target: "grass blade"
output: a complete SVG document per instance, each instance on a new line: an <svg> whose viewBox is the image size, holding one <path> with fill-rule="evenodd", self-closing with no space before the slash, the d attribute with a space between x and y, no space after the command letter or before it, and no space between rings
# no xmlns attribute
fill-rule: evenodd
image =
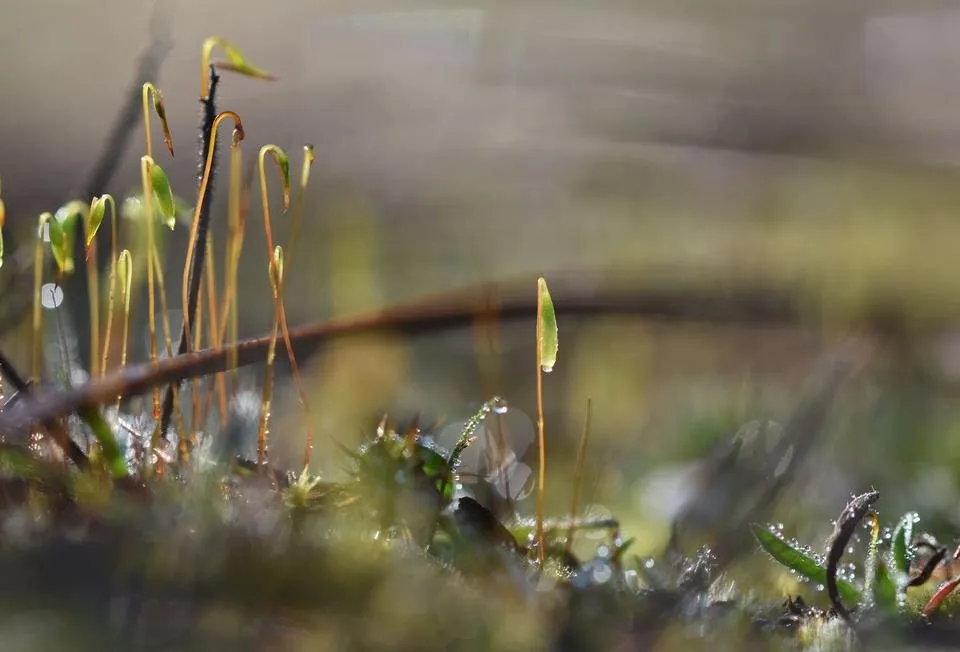
<svg viewBox="0 0 960 652"><path fill-rule="evenodd" d="M896 571L904 575L909 575L911 556L909 548L909 542L912 537L912 532L916 517L914 513L908 513L903 516L898 523L893 534L892 547L893 559Z"/></svg>
<svg viewBox="0 0 960 652"><path fill-rule="evenodd" d="M761 547L779 563L811 581L821 585L826 583L826 570L816 560L794 547L766 528L755 524L752 529L754 535ZM852 585L844 580L838 579L837 586L839 593L845 601L857 603L860 598L860 592Z"/></svg>
<svg viewBox="0 0 960 652"><path fill-rule="evenodd" d="M898 601L897 596L898 590L896 582L890 575L886 564L881 560L877 566L876 575L876 581L874 589L874 598L877 605L888 612L896 612L898 608Z"/></svg>

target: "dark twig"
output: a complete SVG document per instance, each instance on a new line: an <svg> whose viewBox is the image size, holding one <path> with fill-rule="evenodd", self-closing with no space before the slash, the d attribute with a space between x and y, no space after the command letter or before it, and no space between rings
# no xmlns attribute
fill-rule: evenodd
<svg viewBox="0 0 960 652"><path fill-rule="evenodd" d="M829 597L836 613L847 622L852 624L852 619L850 613L843 605L840 599L837 583L837 572L839 562L845 551L850 539L860 522L869 512L872 506L879 498L879 492L871 491L860 495L852 499L846 506L838 518L833 532L827 542L827 553L826 584Z"/></svg>
<svg viewBox="0 0 960 652"><path fill-rule="evenodd" d="M194 323L199 296L200 287L207 249L207 237L210 220L210 211L213 195L217 155L215 147L211 154L213 159L207 183L207 190L203 196L197 223L197 236L189 273L188 303L181 331L177 354L181 355L187 352L189 344L187 326ZM199 142L198 195L201 191L208 152L213 131L213 125L217 114L216 107L216 90L220 79L211 63L208 98L201 98L202 113ZM178 382L167 387L163 401L160 424L160 434L166 440L173 409L174 397Z"/></svg>
<svg viewBox="0 0 960 652"><path fill-rule="evenodd" d="M930 556L920 571L908 581L907 587L914 587L923 585L928 581L937 567L944 559L949 551L945 546L936 550L934 554Z"/></svg>
<svg viewBox="0 0 960 652"><path fill-rule="evenodd" d="M162 385L226 371L233 352L239 367L265 360L271 337L264 336L240 342L236 346L203 350L118 370L78 387L54 392L40 393L0 416L0 435L11 436L24 430L31 421L69 414L81 406L91 406L115 400L117 396L133 396ZM470 326L474 321L478 303L470 293L456 293L452 299L448 296L420 301L358 317L338 319L293 329L289 332L296 356L301 359L310 355L320 346L338 337L367 332L395 332L408 335L417 335ZM553 294L565 317L581 316L594 317L602 315L641 316L650 319L669 317L660 311L661 301L657 296L612 294L583 297L575 290L567 292L558 284ZM536 315L536 298L519 289L514 295L504 294L500 315L503 321L528 320ZM723 322L722 316L710 310L718 307L706 294L696 305L700 310L698 314L707 321ZM729 304L721 302L720 311L727 309Z"/></svg>
<svg viewBox="0 0 960 652"><path fill-rule="evenodd" d="M87 456L71 437L64 427L54 419L42 419L43 425L50 435L52 440L58 445L66 456L79 468L86 468L89 464ZM32 385L20 374L12 363L4 354L0 351L0 372L13 386L18 392L17 396L24 397L29 396Z"/></svg>

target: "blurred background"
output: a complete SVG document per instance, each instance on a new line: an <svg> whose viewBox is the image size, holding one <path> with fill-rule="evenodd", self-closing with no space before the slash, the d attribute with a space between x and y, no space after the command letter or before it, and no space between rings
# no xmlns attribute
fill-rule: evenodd
<svg viewBox="0 0 960 652"><path fill-rule="evenodd" d="M937 535L950 540L960 522L955 496L960 476L960 337L951 330L960 315L960 281L953 255L960 238L960 11L954 3L926 0L821 2L733 0L476 2L170 2L131 0L6 2L0 20L0 162L8 251L25 244L39 212L55 209L80 192L135 79L138 58L165 23L172 44L158 77L177 150L173 161L155 147L178 195L194 201L201 42L209 35L223 36L279 79L268 83L224 73L218 105L242 115L248 160L267 142L282 146L298 171L303 143L317 146L302 235L288 270L287 313L291 325L376 309L426 295L521 279L534 295L536 275L564 279L562 291L589 295L612 282L637 292L713 293L760 287L785 294L804 309L781 324L653 322L635 318L571 319L559 302L560 353L556 372L545 378L549 507L557 515L569 508L571 468L589 397L594 407L583 499L597 513L614 512L648 552L667 537L667 524L696 484L697 460L750 422L783 421L800 397L803 380L841 335L885 324L876 356L863 375L844 389L813 454L776 512L792 534L818 543L851 492L880 489L885 521L915 507ZM469 329L411 339L371 337L341 342L302 362L320 439L315 465L331 474L342 464L326 435L350 442L371 431L382 413L462 422L495 390L511 405L508 439L523 462L534 467L534 323L505 323L492 344ZM266 333L273 319L257 193L253 194L242 263L241 337ZM284 381L274 413L274 459L296 465L303 440L295 393ZM107 189L121 198L137 190L142 140L139 125ZM188 229L163 234L171 305L177 305ZM225 173L213 208L219 267L225 230ZM3 335L3 345L26 358L26 312L19 328ZM275 210L275 237L283 243L290 221ZM144 359L143 315L133 343ZM280 195L271 176L273 206Z"/></svg>

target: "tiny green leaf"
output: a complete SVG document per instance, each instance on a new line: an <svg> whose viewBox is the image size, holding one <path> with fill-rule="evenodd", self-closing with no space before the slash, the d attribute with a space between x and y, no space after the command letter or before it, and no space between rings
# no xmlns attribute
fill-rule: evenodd
<svg viewBox="0 0 960 652"><path fill-rule="evenodd" d="M132 270L133 272L132 256L129 250L125 249L118 254L117 265L117 273L122 282L124 290L124 296L129 296L132 285Z"/></svg>
<svg viewBox="0 0 960 652"><path fill-rule="evenodd" d="M129 472L119 445L105 419L96 407L85 406L79 409L77 413L91 430L100 445L104 457L112 476L116 479L121 479L127 476Z"/></svg>
<svg viewBox="0 0 960 652"><path fill-rule="evenodd" d="M85 218L87 208L86 204L78 201L72 201L59 208L53 218L48 221L50 232L50 247L58 268L62 274L71 274L74 270L74 245L76 234L76 227L78 219Z"/></svg>
<svg viewBox="0 0 960 652"><path fill-rule="evenodd" d="M826 570L814 559L789 544L767 528L757 525L753 525L752 530L755 537L763 549L774 558L777 562L811 581L822 585L826 583ZM860 592L848 582L838 578L837 583L840 596L847 602L859 603Z"/></svg>
<svg viewBox="0 0 960 652"><path fill-rule="evenodd" d="M903 516L899 521L894 531L892 538L892 553L894 566L897 572L905 576L909 575L911 556L909 543L912 538L912 532L914 523L916 519L916 514L911 512Z"/></svg>
<svg viewBox="0 0 960 652"><path fill-rule="evenodd" d="M275 80L274 76L265 70L251 65L237 48L223 39L219 39L217 43L221 46L228 61L216 61L213 65L220 69L227 70L250 77L265 80Z"/></svg>
<svg viewBox="0 0 960 652"><path fill-rule="evenodd" d="M161 167L155 163L150 163L150 178L152 189L157 200L161 215L165 224L169 229L173 230L176 223L176 205L170 185L167 176Z"/></svg>
<svg viewBox="0 0 960 652"><path fill-rule="evenodd" d="M306 144L303 149L304 151L304 155L301 173L300 185L301 191L305 190L308 184L311 166L315 160L315 147L311 144Z"/></svg>
<svg viewBox="0 0 960 652"><path fill-rule="evenodd" d="M279 293L279 289L282 283L283 275L283 250L281 246L277 245L274 249L273 256L268 269L273 290L275 294Z"/></svg>
<svg viewBox="0 0 960 652"><path fill-rule="evenodd" d="M555 365L558 352L558 330L554 306L547 287L545 279L541 277L538 281L538 299L541 317L541 328L539 346L541 367L544 373L550 373Z"/></svg>
<svg viewBox="0 0 960 652"><path fill-rule="evenodd" d="M88 227L85 245L89 248L95 238L104 218L106 209L106 198L101 196L93 199L91 203L88 220Z"/></svg>

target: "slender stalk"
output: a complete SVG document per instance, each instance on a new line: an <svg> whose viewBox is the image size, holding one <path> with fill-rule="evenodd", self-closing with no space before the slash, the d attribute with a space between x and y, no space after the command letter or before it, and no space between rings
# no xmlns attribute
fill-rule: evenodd
<svg viewBox="0 0 960 652"><path fill-rule="evenodd" d="M191 226L190 236L184 270L181 298L185 309L179 349L180 354L188 352L192 337L191 324L199 302L199 291L202 268L194 265L194 258L204 256L205 252L204 247L198 247L198 243L206 244L206 233L201 242L199 230L205 224L201 218L204 213L206 195L211 177L218 129L224 119L229 118L234 121L232 148L238 149L244 137L243 127L239 116L234 111L223 111L215 117L212 124L208 150ZM166 437L166 426L169 419L169 408L165 404L161 424L161 436ZM169 405L171 398L165 402Z"/></svg>
<svg viewBox="0 0 960 652"><path fill-rule="evenodd" d="M39 381L41 372L40 367L42 344L42 300L41 291L43 275L44 257L44 234L50 220L55 219L51 213L42 213L38 220L38 230L34 258L34 295L32 325L33 332L31 377L35 382Z"/></svg>
<svg viewBox="0 0 960 652"><path fill-rule="evenodd" d="M232 111L224 111L213 118L212 134L203 173L203 177L200 182L200 190L190 226L190 240L187 246L187 258L183 266L183 281L180 297L187 309L184 314L183 322L184 336L181 340L182 345L185 341L188 346L191 338L190 321L190 315L196 312L197 292L192 292L190 273L193 268L193 260L199 239L200 217L213 165L213 155L217 145L217 133L221 123L227 118L232 119L234 124L232 148L239 149L244 136L243 129L243 124L240 120L240 116ZM195 280L199 285L199 277Z"/></svg>
<svg viewBox="0 0 960 652"><path fill-rule="evenodd" d="M117 273L120 278L123 303L123 324L121 342L121 352L120 371L124 370L126 366L128 349L132 279L133 261L129 250L125 249L119 253L117 261ZM115 401L115 408L118 409L122 396L118 392Z"/></svg>
<svg viewBox="0 0 960 652"><path fill-rule="evenodd" d="M149 166L153 160L148 156L143 156L141 160L141 176L146 215L147 233L147 258L148 314L149 352L151 362L157 362L157 356L155 294L155 223L153 207L153 194L149 176ZM158 423L160 416L160 393L159 388L154 388L153 395L153 417Z"/></svg>
<svg viewBox="0 0 960 652"><path fill-rule="evenodd" d="M538 562L542 570L544 563L544 540L543 521L545 477L545 446L542 389L542 377L543 373L542 358L543 330L543 302L538 298L537 304L536 327L536 379L538 446L539 465L538 469L536 531L538 546Z"/></svg>
<svg viewBox="0 0 960 652"><path fill-rule="evenodd" d="M91 366L90 373L91 377L96 377L101 375L99 367L100 363L100 312L99 305L100 293L98 273L98 266L94 264L86 264L90 309L90 362ZM96 261L97 251L96 241L94 239L87 248L88 256L92 255ZM90 222L89 217L84 221L86 235L90 234Z"/></svg>
<svg viewBox="0 0 960 652"><path fill-rule="evenodd" d="M161 313L161 325L163 333L165 350L168 357L174 355L174 350L172 344L172 335L169 317L169 310L162 266L159 261L158 257L154 257L155 271L159 293ZM174 396L173 399L174 412L180 432L184 432L185 424L181 404L178 396Z"/></svg>
<svg viewBox="0 0 960 652"><path fill-rule="evenodd" d="M268 270L273 294L275 310L272 330L266 358L258 432L258 451L257 455L258 467L262 472L266 470L268 447L268 429L272 400L273 378L273 371L280 319L281 315L279 293L283 275L283 255L282 248L277 246L268 266Z"/></svg>
<svg viewBox="0 0 960 652"><path fill-rule="evenodd" d="M149 101L152 96L154 108L161 122L164 142L171 156L175 155L166 118L162 94L151 82L145 82L142 87L142 107L145 142L145 156L141 158L141 179L147 219L147 259L146 263L148 274L148 305L150 349L150 358L153 363L157 358L155 300L155 272L154 268L157 259L155 237L155 224L153 208L153 190L150 178L150 167L153 163L152 139L151 135ZM153 392L154 420L160 420L160 394L158 389Z"/></svg>
<svg viewBox="0 0 960 652"><path fill-rule="evenodd" d="M300 405L304 415L306 434L303 463L305 468L309 467L315 439L312 416L291 340L286 317L284 299L285 277L280 275L278 292L274 298L280 319L280 326ZM309 181L310 167L315 159L314 148L309 144L304 146L304 156L299 187L287 246L291 248L298 239L303 198ZM261 194L263 198L264 206L265 230L268 243L272 244L269 211L265 193L266 185L263 165L264 153L270 146L261 149L260 162ZM280 166L282 175L287 164L274 151L274 156ZM285 208L289 198L287 178L286 180L284 200ZM289 254L285 252L285 257L289 263Z"/></svg>
<svg viewBox="0 0 960 652"><path fill-rule="evenodd" d="M206 258L206 291L208 308L210 315L208 322L208 342L211 347L219 346L218 335L220 331L220 318L218 314L217 301L216 269L212 252L214 251L213 234L208 232L207 250L212 254ZM208 392L208 396L215 390L218 395L221 420L221 425L225 425L228 408L226 394L225 379L223 373L218 373L215 377L216 388L211 387ZM209 399L202 413L201 423L205 423L209 409ZM200 349L199 342L195 348Z"/></svg>
<svg viewBox="0 0 960 652"><path fill-rule="evenodd" d="M245 179L238 189L233 180L240 175L240 159L239 151L231 157L231 182L228 208L229 218L229 226L227 252L225 263L225 287L222 313L224 317L216 346L222 346L225 338L228 325L230 330L229 340L231 355L228 361L227 369L229 376L231 395L235 393L237 381L236 376L237 363L235 349L238 339L237 275L245 230L245 218L251 200L252 175L254 168L251 164ZM225 426L226 413L220 417Z"/></svg>
<svg viewBox="0 0 960 652"><path fill-rule="evenodd" d="M211 68L211 78L206 95L201 95L200 100L202 108L200 131L200 172L198 179L197 213L199 217L193 221L196 227L192 228L191 243L183 276L183 284L189 285L188 300L183 301L184 320L181 328L177 355L187 352L190 344L189 325L195 319L195 310L200 288L200 278L203 271L207 240L205 235L209 227L215 153L213 146L215 139L214 124L216 117L215 96L219 78ZM164 397L159 425L161 436L166 440L173 409L174 395L179 388L171 386L166 389Z"/></svg>

